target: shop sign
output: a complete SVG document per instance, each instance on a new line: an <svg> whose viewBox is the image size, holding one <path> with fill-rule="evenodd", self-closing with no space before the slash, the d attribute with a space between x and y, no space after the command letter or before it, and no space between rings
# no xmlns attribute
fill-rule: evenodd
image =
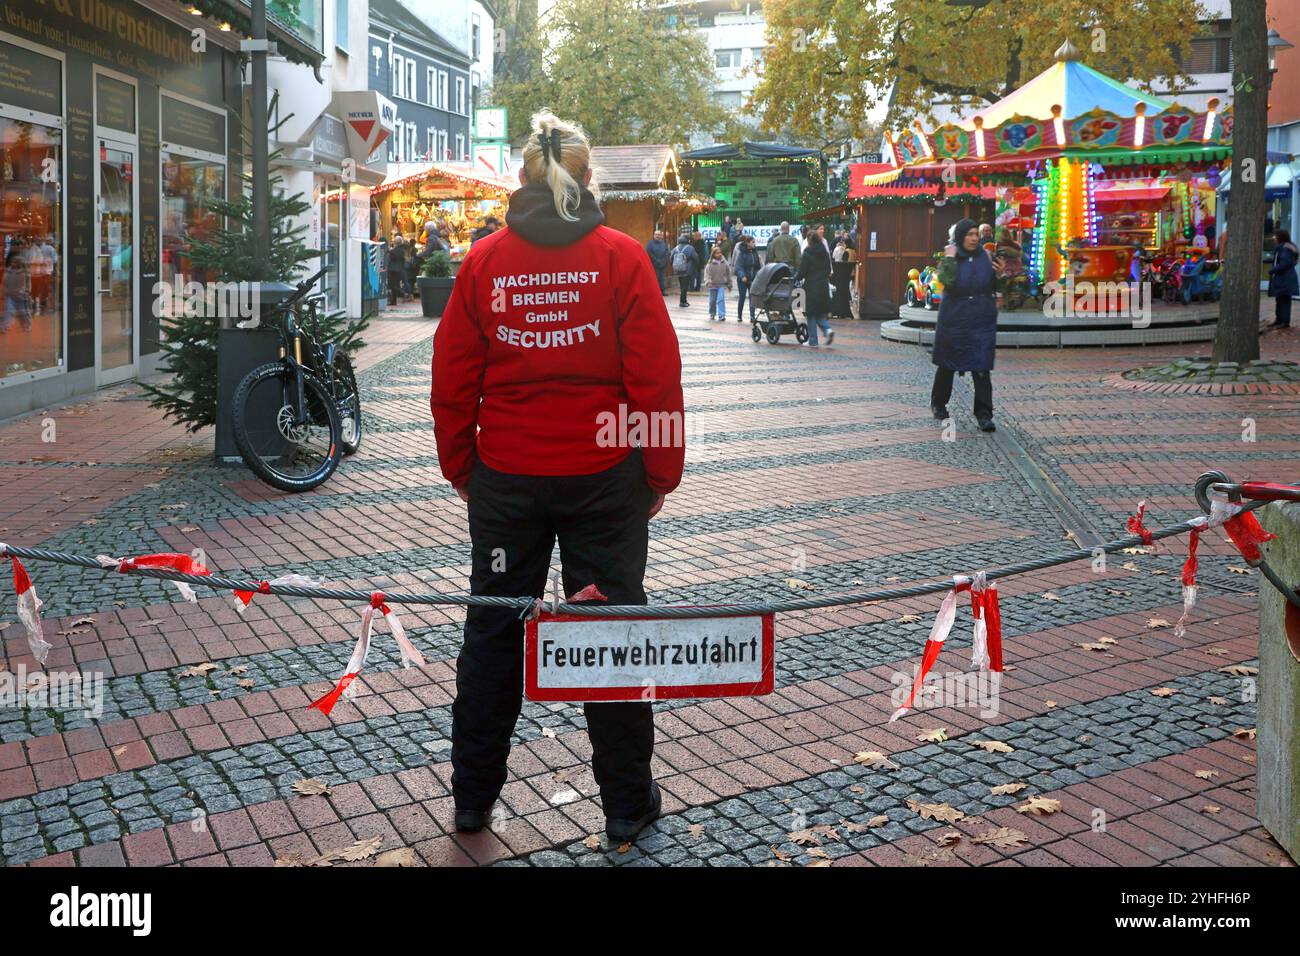
<svg viewBox="0 0 1300 956"><path fill-rule="evenodd" d="M164 94L161 99L161 139L166 143L218 155L226 154L226 117L224 112L216 112Z"/></svg>
<svg viewBox="0 0 1300 956"><path fill-rule="evenodd" d="M58 116L63 114L61 65L59 61L20 46L0 41L0 101L9 106Z"/></svg>

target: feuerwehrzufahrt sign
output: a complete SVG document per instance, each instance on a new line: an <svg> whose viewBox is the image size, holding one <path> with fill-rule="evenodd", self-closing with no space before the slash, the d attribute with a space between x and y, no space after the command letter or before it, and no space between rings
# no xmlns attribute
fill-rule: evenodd
<svg viewBox="0 0 1300 956"><path fill-rule="evenodd" d="M683 619L641 618L598 618L544 613L527 624L525 642L525 694L530 700L583 702L669 699L765 695L774 689L774 616L770 615Z"/></svg>

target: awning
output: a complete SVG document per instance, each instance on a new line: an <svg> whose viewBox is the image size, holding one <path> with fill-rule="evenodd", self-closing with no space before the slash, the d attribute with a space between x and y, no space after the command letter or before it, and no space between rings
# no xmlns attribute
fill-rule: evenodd
<svg viewBox="0 0 1300 956"><path fill-rule="evenodd" d="M1270 199L1285 198L1291 191L1294 180L1300 176L1300 160L1292 160L1288 162L1280 162L1268 167L1265 179L1265 198ZM1218 188L1220 192L1229 192L1231 185L1231 168L1222 172L1220 185ZM1270 152L1270 156L1277 155Z"/></svg>

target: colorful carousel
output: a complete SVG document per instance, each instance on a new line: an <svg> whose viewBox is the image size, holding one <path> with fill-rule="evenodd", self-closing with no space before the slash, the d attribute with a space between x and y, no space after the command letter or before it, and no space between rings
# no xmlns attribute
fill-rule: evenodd
<svg viewBox="0 0 1300 956"><path fill-rule="evenodd" d="M1008 275L1007 289L999 301L999 346L1103 345L1212 340L1222 282L1216 247L1215 191L1231 151L1232 111L1213 99L1202 112L1136 90L1085 65L1068 39L1056 52L1053 65L1008 96L960 121L928 129L921 123L885 137L891 169L864 178L866 187L910 187L931 192L940 207L948 194L993 189L995 237L985 245ZM929 286L916 298L922 305L901 304L897 320L881 323L884 338L930 345L942 291ZM926 275L919 267L909 286Z"/></svg>

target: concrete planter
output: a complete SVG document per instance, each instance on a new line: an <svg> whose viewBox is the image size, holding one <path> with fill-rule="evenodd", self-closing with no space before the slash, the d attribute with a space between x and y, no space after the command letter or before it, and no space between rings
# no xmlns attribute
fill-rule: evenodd
<svg viewBox="0 0 1300 956"><path fill-rule="evenodd" d="M1289 603L1278 590L1261 577L1259 604L1259 653L1257 747L1257 814L1261 823L1295 860L1300 861L1300 609ZM1283 580L1294 587L1300 583L1300 503L1273 503L1257 512L1263 527L1278 537L1264 546L1265 558Z"/></svg>

